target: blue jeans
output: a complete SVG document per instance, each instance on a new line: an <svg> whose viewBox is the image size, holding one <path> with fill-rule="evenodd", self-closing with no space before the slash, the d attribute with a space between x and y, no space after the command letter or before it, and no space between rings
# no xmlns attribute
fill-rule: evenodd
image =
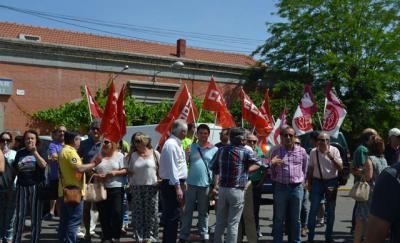
<svg viewBox="0 0 400 243"><path fill-rule="evenodd" d="M124 192L123 197L123 204L122 208L123 220L123 226L127 226L129 223L129 205L128 201L127 194L128 193Z"/></svg>
<svg viewBox="0 0 400 243"><path fill-rule="evenodd" d="M274 217L273 240L274 243L279 243L283 242L283 224L288 214L289 217L289 235L292 240L297 243L301 243L300 232L300 210L304 192L302 184L291 184L287 185L279 183L275 183L273 196L274 198ZM286 210L289 209L289 212Z"/></svg>
<svg viewBox="0 0 400 243"><path fill-rule="evenodd" d="M186 240L189 236L192 224L193 214L194 208L197 202L198 208L197 206L198 216L198 230L200 234L202 240L209 240L208 227L208 210L209 202L208 197L209 187L203 187L188 185L187 190L185 194L185 208L184 213L182 219L182 225L180 233L180 239Z"/></svg>
<svg viewBox="0 0 400 243"><path fill-rule="evenodd" d="M308 229L309 231L308 236L308 240L313 240L314 238L315 232L316 218L319 211L320 203L325 193L325 187L331 187L338 188L338 182L336 178L335 179L331 179L323 181L317 179L313 179L312 183L311 196L311 200L310 198L311 204L310 211L308 221ZM325 240L332 240L332 236L333 228L335 217L335 211L336 201L337 200L333 201L326 199L326 205L327 222L325 234Z"/></svg>
<svg viewBox="0 0 400 243"><path fill-rule="evenodd" d="M83 214L83 201L79 202L81 203L77 205L71 205L65 204L63 200L61 198L60 203L61 214L58 232L59 234L59 238L60 242L67 243L75 243L76 241L76 237L79 225L80 225Z"/></svg>
<svg viewBox="0 0 400 243"><path fill-rule="evenodd" d="M0 209L0 242L3 241L10 241L12 240L13 232L13 225L15 217L16 198L16 194L15 189L9 189L0 192L0 200L1 204Z"/></svg>
<svg viewBox="0 0 400 243"><path fill-rule="evenodd" d="M216 214L216 225L214 237L214 243L220 243L224 242L223 237L224 239L225 226L227 229L227 237L225 241L227 243L236 243L238 234L238 228L244 205L244 189L232 188L220 187L219 190L217 203Z"/></svg>

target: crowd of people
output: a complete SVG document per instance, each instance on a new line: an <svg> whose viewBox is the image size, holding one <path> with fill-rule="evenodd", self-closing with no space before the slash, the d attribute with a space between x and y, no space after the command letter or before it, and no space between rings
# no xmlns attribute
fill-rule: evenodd
<svg viewBox="0 0 400 243"><path fill-rule="evenodd" d="M140 132L133 133L130 145L123 141L118 143L101 136L100 121L96 120L91 123L87 139L82 141L79 133L67 130L66 126L59 126L53 133L53 140L45 151L39 150L40 140L36 131L28 129L12 148L13 138L11 132L0 133L0 242L21 242L27 216L31 219L31 242L39 242L42 220L51 220L59 216L58 233L59 242L77 242L78 238L88 242L95 236L96 223L100 221L102 242L119 242L121 237L131 229L134 242L192 242L193 212L197 210L197 240L202 242L231 243L242 242L245 234L248 242L255 243L262 236L259 219L262 186L266 177L270 176L273 183L273 242L283 242L285 231L288 236L288 242L301 242L301 237L307 237L308 242L314 242L315 228L320 221L326 225L325 242L334 242L333 233L339 173L344 167L339 149L330 145L330 135L324 132L312 132L310 136L311 150L305 151L291 126L283 126L280 132L281 144L271 148L265 154L258 146L258 137L250 131L239 127L221 130L219 143L213 144L209 142L210 129L206 124L194 125L179 119L173 122L170 135L160 150L152 148L150 135ZM371 186L368 201L355 201L352 230L354 242L383 242L390 235L391 242L400 242L400 166L398 162L400 151L400 129L394 128L389 131L387 145L374 129L369 128L362 131L360 143L353 155L352 166L355 181L365 181ZM87 196L86 185L93 182L104 187L105 197L95 202L84 200ZM216 215L214 238L210 239L209 213L210 205L215 207ZM162 237L158 236L162 227ZM131 228L127 228L130 220Z"/></svg>

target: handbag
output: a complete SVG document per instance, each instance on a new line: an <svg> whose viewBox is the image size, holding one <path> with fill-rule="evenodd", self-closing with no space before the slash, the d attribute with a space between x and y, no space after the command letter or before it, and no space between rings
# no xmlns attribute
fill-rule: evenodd
<svg viewBox="0 0 400 243"><path fill-rule="evenodd" d="M355 200L359 202L365 202L369 200L370 187L369 183L365 181L364 176L362 176L361 180L355 183L349 193L350 198L351 197Z"/></svg>
<svg viewBox="0 0 400 243"><path fill-rule="evenodd" d="M102 201L107 199L107 192L105 188L103 183L99 182L95 182L93 184L92 181L94 174L90 177L90 178L88 182L85 186L85 194L83 198L84 201L91 202L95 202Z"/></svg>
<svg viewBox="0 0 400 243"><path fill-rule="evenodd" d="M336 201L337 195L337 187L331 186L327 186L324 179L323 178L322 172L319 160L319 155L318 150L316 150L316 154L318 166L321 178L323 182L325 190L324 189L326 199L329 201L333 202Z"/></svg>
<svg viewBox="0 0 400 243"><path fill-rule="evenodd" d="M5 170L0 176L0 190L3 190L12 188L14 182L15 176L14 170L11 166L7 161L6 158L4 162L5 164Z"/></svg>
<svg viewBox="0 0 400 243"><path fill-rule="evenodd" d="M70 205L78 205L81 201L82 196L81 192L81 188L77 186L67 186L63 188L63 193L64 203Z"/></svg>

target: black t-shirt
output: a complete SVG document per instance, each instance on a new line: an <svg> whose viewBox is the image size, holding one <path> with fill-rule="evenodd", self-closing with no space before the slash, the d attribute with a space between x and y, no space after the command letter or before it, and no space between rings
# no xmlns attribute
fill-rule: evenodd
<svg viewBox="0 0 400 243"><path fill-rule="evenodd" d="M370 212L371 214L388 222L391 224L391 236L390 234L391 242L400 242L400 163L396 163L391 167L385 169L379 176L376 182L375 188L374 188Z"/></svg>
<svg viewBox="0 0 400 243"><path fill-rule="evenodd" d="M78 152L79 155L82 159L83 164L88 164L96 155L100 153L101 149L101 144L100 142L96 143L89 137L89 138L81 142Z"/></svg>
<svg viewBox="0 0 400 243"><path fill-rule="evenodd" d="M399 158L399 154L391 145L387 144L386 144L384 152L385 156L385 158L389 166L390 166L398 162Z"/></svg>
<svg viewBox="0 0 400 243"><path fill-rule="evenodd" d="M44 173L45 169L40 167L37 160L33 154L29 151L24 148L17 152L13 166L17 173L17 185L26 186L36 185L41 183L45 180ZM40 155L43 159L46 159L44 151L38 151Z"/></svg>

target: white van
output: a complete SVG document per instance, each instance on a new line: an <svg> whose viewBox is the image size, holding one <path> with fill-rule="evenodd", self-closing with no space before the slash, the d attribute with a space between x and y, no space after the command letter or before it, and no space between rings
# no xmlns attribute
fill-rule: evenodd
<svg viewBox="0 0 400 243"><path fill-rule="evenodd" d="M153 148L156 148L158 144L159 140L161 136L155 129L158 124L155 124L151 125L131 126L127 126L127 134L122 138L130 143L132 135L137 132L142 132L149 135L150 136L152 141L151 141ZM222 128L212 123L204 123L207 124L210 128L210 133L209 142L213 144L220 142L219 135L219 134L222 129ZM197 126L201 124L203 123L198 123Z"/></svg>

